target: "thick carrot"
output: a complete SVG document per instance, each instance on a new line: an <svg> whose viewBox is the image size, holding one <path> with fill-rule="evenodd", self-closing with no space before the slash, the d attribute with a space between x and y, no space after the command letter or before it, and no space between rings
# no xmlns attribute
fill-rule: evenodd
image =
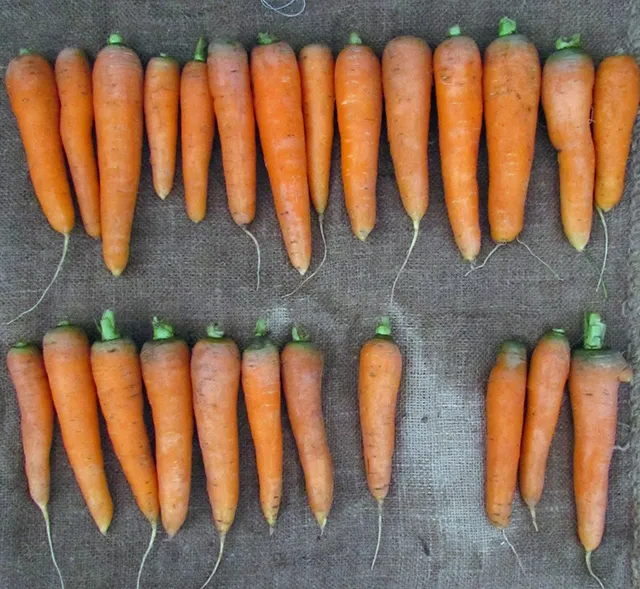
<svg viewBox="0 0 640 589"><path fill-rule="evenodd" d="M241 367L240 353L235 342L216 325L207 327L207 337L199 340L193 349L191 364L191 375L193 390L193 400L198 437L204 464L209 498L213 514L214 523L220 539L218 558L210 575L203 587L212 579L221 561L226 536L234 520L239 498L239 450L237 406Z"/></svg>
<svg viewBox="0 0 640 589"><path fill-rule="evenodd" d="M518 467L525 409L525 399L527 379L527 359L525 346L519 342L506 341L501 346L494 366L489 377L486 399L486 473L485 506L489 521L497 528L503 530L508 527L518 474Z"/></svg>
<svg viewBox="0 0 640 589"><path fill-rule="evenodd" d="M7 366L15 390L20 412L21 431L25 463L25 469L30 495L43 514L51 557L62 588L65 588L62 576L55 557L51 535L48 508L50 489L50 453L53 435L54 415L52 397L42 355L37 346L23 342L18 342L7 353Z"/></svg>
<svg viewBox="0 0 640 589"><path fill-rule="evenodd" d="M596 157L595 198L596 205L605 212L613 208L622 198L626 166L631 142L631 137L640 101L640 71L634 57L627 55L618 55L605 58L598 67L595 78L593 109L593 135Z"/></svg>
<svg viewBox="0 0 640 589"><path fill-rule="evenodd" d="M105 477L98 419L98 402L91 370L90 347L86 334L81 328L62 322L45 334L43 342L43 355L55 409L59 420L63 443L80 489L91 514L102 534L106 534L113 516L113 505Z"/></svg>
<svg viewBox="0 0 640 589"><path fill-rule="evenodd" d="M114 276L120 276L128 263L131 233L140 175L143 127L143 70L139 59L134 51L124 46L122 37L116 33L109 37L107 46L98 53L93 70L94 111L98 154L103 255L105 263Z"/></svg>
<svg viewBox="0 0 640 589"><path fill-rule="evenodd" d="M288 414L305 476L307 495L311 510L323 534L333 498L333 483L332 460L326 437L324 419L322 409L322 390L323 354L310 340L309 335L303 328L297 326L292 329L293 340L286 345L281 353L282 369L282 382Z"/></svg>
<svg viewBox="0 0 640 589"><path fill-rule="evenodd" d="M190 357L188 345L181 339L175 337L172 326L153 317L153 340L144 343L140 356L143 379L151 407L155 431L156 463L162 524L169 537L173 537L185 521L188 509L191 477L193 430L193 410L190 371Z"/></svg>
<svg viewBox="0 0 640 589"><path fill-rule="evenodd" d="M545 62L542 77L542 103L551 142L558 153L561 213L564 230L569 241L576 250L583 251L589 240L592 223L595 164L595 154L590 125L594 80L594 68L592 60L580 47L580 35L575 35L569 39L557 39L556 50Z"/></svg>
<svg viewBox="0 0 640 589"><path fill-rule="evenodd" d="M86 231L92 238L99 238L101 233L98 171L93 142L93 101L91 68L88 58L82 50L75 48L65 48L58 54L55 64L55 77L60 100L60 133L70 170L82 220Z"/></svg>
<svg viewBox="0 0 640 589"><path fill-rule="evenodd" d="M265 34L259 34L259 45L251 51L251 71L254 93L254 103L261 144L272 190L276 210L287 252L292 265L304 276L309 266L311 255L311 239L309 189L307 177L304 124L303 119L300 75L295 54L288 44Z"/></svg>
<svg viewBox="0 0 640 589"><path fill-rule="evenodd" d="M480 250L481 236L479 221L477 169L478 152L482 125L483 102L482 85L482 61L478 47L473 39L462 34L459 25L448 30L448 38L439 45L434 52L433 61L438 119L438 132L445 200L449 218L455 241L464 259L471 262L475 260Z"/></svg>
<svg viewBox="0 0 640 589"><path fill-rule="evenodd" d="M376 191L379 143L382 117L382 85L380 61L371 49L363 44L357 33L351 33L348 44L340 53L336 61L335 72L335 86L338 124L341 144L342 177L345 196L345 203L354 234L363 242L374 227L376 218Z"/></svg>
<svg viewBox="0 0 640 589"><path fill-rule="evenodd" d="M537 531L536 513L535 509L541 497L543 488L548 455L558 419L570 367L570 345L563 329L552 329L541 338L533 352L530 364L527 387L526 414L522 439L519 473L520 492L531 513L533 524Z"/></svg>
<svg viewBox="0 0 640 589"><path fill-rule="evenodd" d="M516 22L505 17L500 21L499 37L488 46L484 55L483 88L484 106L489 164L489 183L488 212L492 239L499 243L514 241L523 229L525 204L533 159L540 93L541 77L538 52L534 45L524 36L516 33Z"/></svg>
<svg viewBox="0 0 640 589"><path fill-rule="evenodd" d="M180 81L180 67L177 61L166 54L162 53L148 62L144 79L144 108L147 136L149 144L154 189L159 197L164 200L169 194L174 183L178 128Z"/></svg>
<svg viewBox="0 0 640 589"><path fill-rule="evenodd" d="M384 317L377 326L375 336L363 344L360 355L358 388L360 420L363 440L363 449L366 474L369 491L378 504L378 537L371 569L375 565L381 541L382 519L382 507L389 490L395 441L395 414L402 373L402 355L397 345L392 338L389 319Z"/></svg>
<svg viewBox="0 0 640 589"><path fill-rule="evenodd" d="M189 218L196 223L205 218L207 197L209 167L214 137L215 127L213 104L208 81L206 59L206 41L200 37L193 59L184 66L181 76L180 95L182 163L186 208Z"/></svg>
<svg viewBox="0 0 640 589"><path fill-rule="evenodd" d="M252 437L254 442L260 490L260 499L262 511L273 533L282 497L283 453L282 440L280 358L277 346L268 338L266 322L261 319L257 323L253 339L242 355L242 385Z"/></svg>
<svg viewBox="0 0 640 589"><path fill-rule="evenodd" d="M586 563L590 574L596 578L591 567L591 554L600 545L604 531L608 486L609 469L616 438L619 383L631 382L632 371L620 352L603 347L606 327L597 313L589 313L585 319L584 343L582 348L575 349L572 353L569 381L569 391L574 423L574 488L577 514L578 534L585 551Z"/></svg>

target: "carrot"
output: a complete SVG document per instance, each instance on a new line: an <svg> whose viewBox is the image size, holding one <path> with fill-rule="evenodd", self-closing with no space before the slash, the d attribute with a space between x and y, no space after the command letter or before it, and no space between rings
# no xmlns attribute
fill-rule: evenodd
<svg viewBox="0 0 640 589"><path fill-rule="evenodd" d="M382 115L382 86L380 61L369 47L362 44L360 37L355 33L351 33L348 44L340 53L336 61L335 72L335 86L338 124L341 143L342 176L346 206L354 234L361 242L365 240L374 227L376 218L376 188L378 165L378 154Z"/></svg>
<svg viewBox="0 0 640 589"><path fill-rule="evenodd" d="M98 419L98 402L91 370L90 347L86 334L80 327L72 326L66 322L62 322L45 334L43 342L43 354L54 406L59 420L63 443L80 489L91 514L101 533L106 534L112 519L113 505L105 477Z"/></svg>
<svg viewBox="0 0 640 589"><path fill-rule="evenodd" d="M333 479L331 454L327 442L322 407L322 388L323 354L310 340L309 335L300 325L292 328L292 341L285 346L281 354L282 364L282 382L288 414L305 476L307 494L311 510L323 534L333 499Z"/></svg>
<svg viewBox="0 0 640 589"><path fill-rule="evenodd" d="M278 350L267 334L266 320L260 319L257 323L252 341L242 354L242 385L250 428L255 447L260 493L260 500L263 514L273 534L280 505L282 493L283 453L282 442L280 362Z"/></svg>
<svg viewBox="0 0 640 589"><path fill-rule="evenodd" d="M70 189L66 173L63 149L59 126L60 108L53 67L40 55L21 48L19 55L11 60L6 70L5 83L11 106L17 121L25 152L30 175L36 196L51 227L63 235L64 239L62 255L51 280L36 303L13 319L9 323L13 322L34 310L44 298L59 274L67 254L70 234L73 227L75 218Z"/></svg>
<svg viewBox="0 0 640 589"><path fill-rule="evenodd" d="M307 176L304 125L303 119L300 76L295 54L288 44L266 34L259 34L259 45L251 51L251 71L254 93L254 103L261 144L273 194L274 202L284 241L291 263L303 276L309 267L311 255L311 238L309 192Z"/></svg>
<svg viewBox="0 0 640 589"><path fill-rule="evenodd" d="M600 545L604 530L607 501L609 467L615 443L617 425L618 395L619 383L629 383L632 377L632 371L620 352L603 347L606 326L597 313L590 313L585 317L584 346L572 352L569 380L569 391L574 423L574 488L577 514L578 534L585 551L586 564L590 575L603 585L591 570L591 553Z"/></svg>
<svg viewBox="0 0 640 589"><path fill-rule="evenodd" d="M91 366L99 402L106 422L108 433L119 461L135 497L138 506L151 525L152 529L150 542L141 562L137 580L138 589L144 564L154 542L157 531L159 515L158 490L156 471L149 440L144 421L144 401L139 357L135 343L129 338L122 338L116 329L114 312L108 309L103 315L100 324L101 341L95 341L91 348Z"/></svg>
<svg viewBox="0 0 640 589"><path fill-rule="evenodd" d="M410 257L417 240L421 221L427 210L429 192L427 150L433 74L431 49L424 40L414 37L405 36L393 39L385 47L382 58L382 75L388 135L397 184L405 210L413 224L413 236L404 261L393 283L390 300L391 305L397 282Z"/></svg>
<svg viewBox="0 0 640 589"><path fill-rule="evenodd" d="M564 331L560 329L552 329L541 338L532 354L527 385L526 414L521 445L519 477L521 494L531 513L533 524L537 532L536 506L540 500L543 488L548 455L558 419L570 367L570 346Z"/></svg>
<svg viewBox="0 0 640 589"><path fill-rule="evenodd" d="M148 62L144 79L144 109L147 135L149 144L154 189L159 197L164 200L169 194L174 183L178 129L180 82L180 67L177 61L166 54L162 53Z"/></svg>
<svg viewBox="0 0 640 589"><path fill-rule="evenodd" d="M99 238L101 233L100 220L99 184L97 166L93 143L93 102L91 68L88 58L82 50L75 48L65 48L58 54L55 64L55 77L60 100L60 133L69 166L82 219L87 234L94 238Z"/></svg>
<svg viewBox="0 0 640 589"><path fill-rule="evenodd" d="M209 84L214 106L221 146L228 207L234 221L253 241L257 251L257 289L260 283L260 247L254 235L246 227L254 220L256 208L256 133L248 56L246 50L238 43L209 43L207 60Z"/></svg>
<svg viewBox="0 0 640 589"><path fill-rule="evenodd" d="M594 68L592 60L580 47L580 35L575 35L569 39L557 39L556 50L546 61L542 77L542 102L551 143L558 152L560 187L561 216L565 233L572 246L579 251L583 251L589 240L592 222L595 163L595 154L590 125L594 78Z"/></svg>
<svg viewBox="0 0 640 589"><path fill-rule="evenodd" d="M491 236L494 241L500 243L513 241L519 236L524 224L525 202L533 159L541 80L539 57L536 48L525 36L516 33L516 22L504 16L499 25L499 37L488 46L484 54L483 93L489 167L489 184L488 207Z"/></svg>
<svg viewBox="0 0 640 589"><path fill-rule="evenodd" d="M358 388L360 419L363 441L364 461L369 491L378 504L378 535L376 549L371 566L373 570L378 555L381 541L383 503L389 491L392 465L392 458L395 442L395 411L402 373L402 354L392 338L389 320L386 316L378 324L374 337L365 342L361 350L360 357Z"/></svg>
<svg viewBox="0 0 640 589"><path fill-rule="evenodd" d="M206 40L200 37L196 48L193 60L186 64L181 74L180 95L182 164L187 214L192 221L199 222L205 217L208 185L208 175L215 129L214 110L208 82L206 59Z"/></svg>
<svg viewBox="0 0 640 589"><path fill-rule="evenodd" d="M99 52L94 64L93 75L94 109L98 155L103 253L105 264L115 277L124 271L128 261L132 225L140 175L143 126L143 72L141 63L134 51L124 46L122 36L113 33L108 39L107 46Z"/></svg>
<svg viewBox="0 0 640 589"><path fill-rule="evenodd" d="M52 443L54 419L52 397L41 352L37 346L23 342L18 342L7 353L7 365L12 382L15 389L19 407L26 476L31 497L41 511L44 519L48 543L53 564L59 578L62 589L64 589L64 581L56 560L52 542L48 509L50 490L50 452Z"/></svg>
<svg viewBox="0 0 640 589"><path fill-rule="evenodd" d="M204 462L208 493L213 514L214 523L219 535L219 554L211 574L202 587L206 586L214 576L221 562L226 536L234 520L239 498L239 452L237 406L241 367L240 354L236 343L215 324L207 327L207 337L199 340L194 347L191 362L191 374L193 389L193 399L198 436Z"/></svg>
<svg viewBox="0 0 640 589"><path fill-rule="evenodd" d="M455 241L465 261L474 262L481 248L481 234L479 222L477 168L478 153L482 123L483 104L482 85L482 62L479 50L474 40L462 34L459 25L449 28L448 38L439 45L434 52L433 63L437 107L440 154L446 206Z"/></svg>
<svg viewBox="0 0 640 589"><path fill-rule="evenodd" d="M187 514L191 481L193 426L193 409L191 388L189 348L183 340L175 337L172 326L153 317L153 340L144 343L140 356L143 379L151 407L155 432L157 473L162 524L170 538L176 534L184 522Z"/></svg>

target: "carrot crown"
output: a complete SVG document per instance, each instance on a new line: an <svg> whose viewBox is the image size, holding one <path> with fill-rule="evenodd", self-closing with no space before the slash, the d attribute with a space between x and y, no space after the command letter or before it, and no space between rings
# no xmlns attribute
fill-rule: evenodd
<svg viewBox="0 0 640 589"><path fill-rule="evenodd" d="M351 45L362 45L362 40L359 35L355 32L351 32L349 36L348 44Z"/></svg>
<svg viewBox="0 0 640 589"><path fill-rule="evenodd" d="M459 36L462 34L461 29L459 25L454 25L448 29L447 34L448 37L454 37Z"/></svg>
<svg viewBox="0 0 640 589"><path fill-rule="evenodd" d="M300 325L295 325L292 329L292 338L294 342L310 342L310 335L304 327Z"/></svg>
<svg viewBox="0 0 640 589"><path fill-rule="evenodd" d="M222 339L225 334L224 330L217 324L212 324L206 327L206 332L208 337L214 339Z"/></svg>
<svg viewBox="0 0 640 589"><path fill-rule="evenodd" d="M20 57L21 56L24 56L33 54L35 52L29 49L25 48L20 48L18 53Z"/></svg>
<svg viewBox="0 0 640 589"><path fill-rule="evenodd" d="M206 62L207 45L206 41L204 37L200 37L197 44L194 54L194 61L202 62Z"/></svg>
<svg viewBox="0 0 640 589"><path fill-rule="evenodd" d="M113 311L108 309L104 311L98 328L102 338L102 341L110 341L120 339L121 337L115 326L115 316Z"/></svg>
<svg viewBox="0 0 640 589"><path fill-rule="evenodd" d="M113 33L108 37L107 44L110 45L124 45L124 38L118 33Z"/></svg>
<svg viewBox="0 0 640 589"><path fill-rule="evenodd" d="M246 350L257 351L267 348L275 348L275 346L268 336L267 321L261 317L257 322L254 330L253 337Z"/></svg>
<svg viewBox="0 0 640 589"><path fill-rule="evenodd" d="M599 350L603 348L606 329L606 324L601 320L601 316L597 313L589 313L585 315L584 330L584 340L583 347L587 350Z"/></svg>
<svg viewBox="0 0 640 589"><path fill-rule="evenodd" d="M258 41L259 45L267 45L275 43L279 41L279 39L274 35L272 35L268 33L264 33L260 32L262 33L258 33Z"/></svg>
<svg viewBox="0 0 640 589"><path fill-rule="evenodd" d="M559 51L565 49L581 49L581 36L578 32L569 37L562 37L556 40L555 45L556 50Z"/></svg>
<svg viewBox="0 0 640 589"><path fill-rule="evenodd" d="M33 345L24 340L21 340L13 344L12 348L17 349L22 349L27 348L32 346Z"/></svg>
<svg viewBox="0 0 640 589"><path fill-rule="evenodd" d="M153 340L163 340L170 339L174 337L174 331L173 326L165 322L160 321L157 317L153 317L152 323L153 329Z"/></svg>
<svg viewBox="0 0 640 589"><path fill-rule="evenodd" d="M516 33L517 31L516 21L509 18L505 16L505 17L501 18L499 22L499 27L498 36L501 37L508 36Z"/></svg>
<svg viewBox="0 0 640 589"><path fill-rule="evenodd" d="M390 320L387 316L381 318L377 326L375 331L375 335L381 337L387 337L385 338L391 337L392 331L391 332Z"/></svg>

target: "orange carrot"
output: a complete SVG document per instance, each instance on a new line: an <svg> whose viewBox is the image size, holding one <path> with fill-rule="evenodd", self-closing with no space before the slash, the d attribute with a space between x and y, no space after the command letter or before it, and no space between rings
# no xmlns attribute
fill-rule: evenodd
<svg viewBox="0 0 640 589"><path fill-rule="evenodd" d="M449 218L455 241L465 261L473 262L479 253L481 244L481 233L479 224L477 166L479 144L482 125L483 102L482 87L482 62L479 50L474 40L462 34L459 25L448 30L448 38L439 45L434 52L433 61L437 107L439 142L445 200Z"/></svg>
<svg viewBox="0 0 640 589"><path fill-rule="evenodd" d="M113 33L108 40L107 46L99 52L94 64L93 75L94 110L98 155L103 253L105 264L114 276L120 276L128 263L131 233L140 175L143 126L143 72L141 63L134 51L124 46L122 36Z"/></svg>
<svg viewBox="0 0 640 589"><path fill-rule="evenodd" d="M86 334L81 328L62 322L55 328L51 329L45 334L43 342L43 355L55 409L59 420L63 443L80 489L91 514L102 534L106 534L112 519L113 505L105 476L98 418L98 402L91 370L90 347Z"/></svg>
<svg viewBox="0 0 640 589"><path fill-rule="evenodd" d="M263 514L273 533L280 505L282 494L283 453L282 442L280 360L276 345L268 338L266 321L260 319L257 323L253 339L242 355L242 385L250 428L255 447L260 493L260 500Z"/></svg>
<svg viewBox="0 0 640 589"><path fill-rule="evenodd" d="M378 154L382 115L382 86L380 61L369 47L362 44L360 37L355 33L351 33L348 44L341 52L336 60L335 75L335 85L338 125L340 134L341 146L342 175L346 206L354 233L359 240L364 241L374 227L376 218L376 188L378 165Z"/></svg>
<svg viewBox="0 0 640 589"><path fill-rule="evenodd" d="M300 76L295 54L288 44L265 34L259 34L259 45L251 51L251 68L256 116L262 148L273 194L274 202L284 241L291 263L303 276L309 267L311 255L311 238L309 192L307 177L304 124L303 120Z"/></svg>
<svg viewBox="0 0 640 589"><path fill-rule="evenodd" d="M86 231L91 237L99 238L101 233L100 220L99 186L97 166L93 143L93 101L91 71L89 60L82 50L75 48L65 48L58 54L55 65L55 77L60 100L60 133L69 166L82 219Z"/></svg>

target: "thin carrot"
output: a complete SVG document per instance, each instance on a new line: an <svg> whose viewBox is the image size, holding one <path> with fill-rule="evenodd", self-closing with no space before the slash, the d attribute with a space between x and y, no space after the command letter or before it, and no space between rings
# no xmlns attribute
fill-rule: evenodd
<svg viewBox="0 0 640 589"><path fill-rule="evenodd" d="M128 264L131 233L140 175L143 127L143 70L139 59L134 51L124 46L122 36L113 33L108 39L107 46L98 53L93 70L94 111L98 154L103 255L105 263L114 276L119 276Z"/></svg>
<svg viewBox="0 0 640 589"><path fill-rule="evenodd" d="M207 337L199 340L193 349L191 364L191 374L193 389L193 399L198 436L204 462L208 493L216 529L219 535L219 554L212 571L202 588L208 584L216 573L222 558L226 536L234 520L239 498L239 451L237 406L241 367L240 353L235 342L216 325L207 326Z"/></svg>
<svg viewBox="0 0 640 589"><path fill-rule="evenodd" d="M284 241L291 263L303 276L308 269L311 257L311 239L309 189L307 177L304 124L303 120L300 76L295 54L288 44L266 34L259 34L259 45L252 50L251 65L255 109L261 144L273 194L274 202Z"/></svg>
<svg viewBox="0 0 640 589"><path fill-rule="evenodd" d="M66 322L62 322L45 334L43 342L43 355L55 409L59 420L63 443L80 489L91 514L102 534L106 534L112 519L113 505L105 476L98 418L98 402L91 370L90 347L86 334L80 327L72 326Z"/></svg>
<svg viewBox="0 0 640 589"><path fill-rule="evenodd" d="M16 392L20 413L21 430L27 481L31 498L41 510L44 519L48 543L53 564L60 581L61 588L64 589L64 581L56 560L52 542L48 509L50 490L50 453L53 435L54 413L52 398L42 355L37 346L23 342L18 342L7 353L7 365L12 382Z"/></svg>
<svg viewBox="0 0 640 589"><path fill-rule="evenodd" d="M363 44L357 33L351 33L348 44L340 53L336 61L335 74L335 86L338 124L341 144L342 177L344 188L346 206L354 233L359 240L364 241L374 227L376 218L376 191L379 143L382 117L382 85L380 61L371 49Z"/></svg>
<svg viewBox="0 0 640 589"><path fill-rule="evenodd" d="M434 51L433 62L438 118L438 131L445 200L449 218L455 241L464 259L470 262L475 260L481 248L481 234L479 220L477 165L483 110L482 77L482 61L478 47L474 40L462 34L459 25L449 28L448 37Z"/></svg>
<svg viewBox="0 0 640 589"><path fill-rule="evenodd" d="M69 166L82 219L87 234L94 238L99 238L101 233L98 171L93 142L93 101L91 67L88 58L82 50L75 48L65 48L58 54L55 64L55 77L60 100L60 133Z"/></svg>
<svg viewBox="0 0 640 589"><path fill-rule="evenodd" d="M268 337L266 321L260 319L257 323L253 339L242 355L242 385L252 437L254 442L260 490L260 500L263 514L273 534L282 496L283 458L281 412L280 358L277 347Z"/></svg>
<svg viewBox="0 0 640 589"><path fill-rule="evenodd" d="M195 51L193 60L187 63L182 70L180 90L182 165L187 214L192 221L199 222L205 217L206 211L209 167L214 137L215 125L213 102L209 88L206 60L206 40L200 37Z"/></svg>
<svg viewBox="0 0 640 589"><path fill-rule="evenodd" d="M140 356L143 379L151 407L155 432L157 476L162 523L169 537L173 537L181 527L187 517L191 479L193 428L193 410L190 371L190 357L188 345L181 339L175 337L172 326L153 317L153 340L144 343Z"/></svg>
<svg viewBox="0 0 640 589"><path fill-rule="evenodd" d="M375 336L363 344L360 355L358 391L360 419L363 441L364 461L369 491L378 504L378 536L371 569L375 567L381 541L383 503L388 493L391 479L392 459L395 442L395 411L402 373L402 355L397 345L392 338L389 320L386 316L381 320L376 329Z"/></svg>

